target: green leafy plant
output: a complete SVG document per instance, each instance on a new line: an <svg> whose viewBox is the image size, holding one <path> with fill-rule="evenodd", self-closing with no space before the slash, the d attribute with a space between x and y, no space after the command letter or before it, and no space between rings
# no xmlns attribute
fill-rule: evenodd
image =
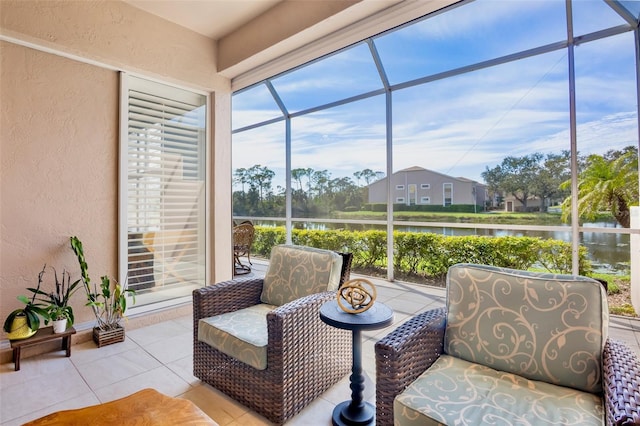
<svg viewBox="0 0 640 426"><path fill-rule="evenodd" d="M74 320L73 307L69 304L71 296L76 292L81 281L80 279L72 283L70 275L66 270L63 269L61 281L59 278L56 269L51 267L54 271L55 283L55 291L47 292L39 288L28 288L34 295L39 296L35 299L47 304L46 309L49 318L45 318L45 325L50 321L65 319L73 326ZM42 277L47 269L45 264L39 276Z"/></svg>
<svg viewBox="0 0 640 426"><path fill-rule="evenodd" d="M26 305L22 308L16 309L9 314L6 319L3 326L4 331L8 333L11 332L13 321L18 317L25 316L28 328L34 331L38 330L41 322L40 317L44 318L46 322L49 318L47 306L37 302L36 296L40 290L43 279L44 269L38 274L38 286L34 289L28 288L33 293L31 298L21 295L17 296L18 300Z"/></svg>
<svg viewBox="0 0 640 426"><path fill-rule="evenodd" d="M82 243L76 236L72 236L70 239L72 249L77 257L81 271L81 280L86 292L88 301L86 305L91 307L98 323L97 327L103 330L111 330L118 327L127 309L127 294L131 295L135 304L135 291L126 288L113 279L113 281L106 275L101 277L101 283L99 287L94 284L92 286L88 271L88 266L86 262Z"/></svg>

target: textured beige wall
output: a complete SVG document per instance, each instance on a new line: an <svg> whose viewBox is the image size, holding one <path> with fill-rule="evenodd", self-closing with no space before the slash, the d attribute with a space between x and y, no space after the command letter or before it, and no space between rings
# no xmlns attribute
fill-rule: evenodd
<svg viewBox="0 0 640 426"><path fill-rule="evenodd" d="M9 312L22 305L15 299L18 294L28 294L24 288L36 285L38 273L45 263L55 267L60 273L65 268L79 279L79 269L69 245L68 236L77 235L84 241L87 259L92 276L107 273L115 276L117 271L117 233L118 111L118 73L5 42L0 42L0 88L1 100L0 135L1 225L0 286L0 318L4 319ZM93 315L84 306L84 294L78 291L73 303L77 322L90 321Z"/></svg>
<svg viewBox="0 0 640 426"><path fill-rule="evenodd" d="M211 114L216 123L230 123L230 100L230 81L215 73L215 43L207 38L118 1L98 1L0 0L0 33L7 41L0 41L0 320L19 305L15 297L37 283L37 275L44 263L71 270L77 279L79 271L68 241L70 235L77 234L84 243L91 276L95 281L102 273L117 277L118 229L118 127L119 69L163 81L219 94ZM216 277L227 278L231 275L231 212L230 203L231 174L213 170L211 177L222 191L212 190L220 204L210 207L215 228L228 230L229 237L211 238L212 254L229 257L225 270L216 272ZM230 127L218 127L212 137L211 163L230 164ZM73 302L77 324L93 321L92 313L84 306L85 296L79 291ZM44 50L51 49L63 56L26 47L33 44Z"/></svg>
<svg viewBox="0 0 640 426"><path fill-rule="evenodd" d="M216 45L213 40L155 16L142 11L121 1L107 0L60 1L52 0L1 0L0 5L0 28L3 35L16 38L110 65L123 70L139 72L171 82L180 83L207 90L225 89L230 83L216 73Z"/></svg>

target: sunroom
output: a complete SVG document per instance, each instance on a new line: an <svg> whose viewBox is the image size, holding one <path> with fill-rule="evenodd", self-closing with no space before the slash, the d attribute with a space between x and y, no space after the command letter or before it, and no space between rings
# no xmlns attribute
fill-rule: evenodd
<svg viewBox="0 0 640 426"><path fill-rule="evenodd" d="M640 214L638 210L638 33L639 3L634 1L408 1L254 2L253 16L215 36L206 36L180 19L191 11L185 4L162 10L173 2L6 1L0 2L2 189L2 246L0 276L0 312L3 318L16 307L16 297L33 285L43 264L78 274L68 237L77 234L84 242L92 278L107 274L137 290L136 303L129 306L127 328L133 331L190 316L192 290L233 278L233 221L252 220L260 233L277 232L279 241L297 243L302 232L382 233L372 265L356 255L354 274L376 273L383 287L404 286L406 281L428 281L442 272L398 254L399 241L415 233L449 245L449 237L531 238L556 242L563 250L562 272L584 273L583 260L590 265L589 271L628 283L629 306L640 310ZM581 203L580 183L588 164L612 163L623 157L636 167L621 178L628 210L628 224L594 201ZM77 344L85 345L94 322L82 294L75 295ZM637 341L637 324L624 318L624 334ZM253 248L259 264L267 261L270 245ZM2 365L10 364L9 342L2 340ZM535 269L549 266L535 258ZM216 7L232 7L224 2L211 2Z"/></svg>

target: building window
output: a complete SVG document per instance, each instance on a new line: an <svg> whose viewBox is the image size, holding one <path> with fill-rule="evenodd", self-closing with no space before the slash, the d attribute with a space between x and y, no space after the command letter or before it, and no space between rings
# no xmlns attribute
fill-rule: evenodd
<svg viewBox="0 0 640 426"><path fill-rule="evenodd" d="M396 185L396 190L404 190L405 186L404 188L404 185Z"/></svg>
<svg viewBox="0 0 640 426"><path fill-rule="evenodd" d="M122 106L121 117L120 230L120 261L121 281L126 277L129 287L137 291L136 306L190 296L193 288L205 286L205 211L206 199L205 176L207 96L128 75L122 73Z"/></svg>
<svg viewBox="0 0 640 426"><path fill-rule="evenodd" d="M420 199L420 203L423 204L430 204L431 202L430 197L421 197Z"/></svg>
<svg viewBox="0 0 640 426"><path fill-rule="evenodd" d="M430 184L421 184L421 189L429 190L430 188Z"/></svg>
<svg viewBox="0 0 640 426"><path fill-rule="evenodd" d="M397 197L396 199L396 203L398 204L403 203L405 203L405 198L403 197Z"/></svg>
<svg viewBox="0 0 640 426"><path fill-rule="evenodd" d="M453 184L451 183L443 183L443 206L447 207L452 205L452 200Z"/></svg>

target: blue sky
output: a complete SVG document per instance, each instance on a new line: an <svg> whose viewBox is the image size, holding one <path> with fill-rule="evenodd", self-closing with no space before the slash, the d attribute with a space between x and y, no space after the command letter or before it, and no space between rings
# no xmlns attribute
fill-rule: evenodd
<svg viewBox="0 0 640 426"><path fill-rule="evenodd" d="M393 92L393 170L419 166L454 176L461 176L481 181L481 172L500 163L506 155L523 156L534 152L555 153L569 149L569 109L567 48ZM566 39L564 0L507 1L478 0L470 4L379 38L375 42L391 84L402 82ZM575 49L578 150L582 153L598 153L638 144L635 67L633 32L626 33L580 45ZM293 150L291 166L328 170L332 177L353 176L353 172L367 168L386 172L385 119L384 95L292 119ZM297 111L382 88L367 46L363 44L273 80L273 84L291 113ZM284 123L279 123L234 135L233 169L263 164L276 172L275 185L284 185ZM261 86L234 97L234 129L281 115L265 86ZM585 34L625 23L603 0L578 0L573 3L575 35Z"/></svg>

